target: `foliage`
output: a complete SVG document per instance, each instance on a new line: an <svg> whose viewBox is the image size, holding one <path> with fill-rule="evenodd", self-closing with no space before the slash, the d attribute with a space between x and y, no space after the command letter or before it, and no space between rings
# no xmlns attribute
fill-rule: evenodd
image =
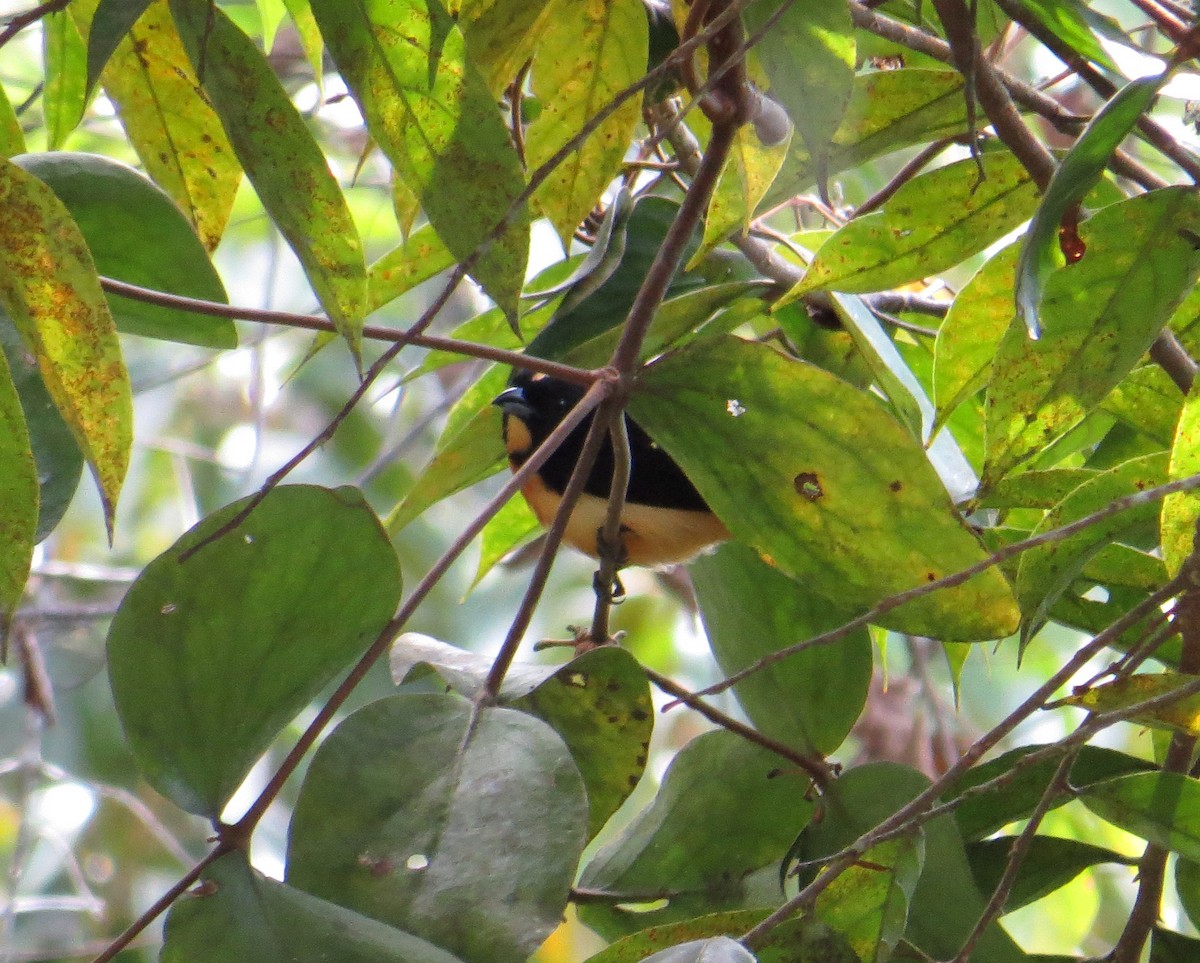
<svg viewBox="0 0 1200 963"><path fill-rule="evenodd" d="M741 960L870 963L904 959L991 963L1104 954L1115 963L1195 958L1200 918L1200 783L1194 778L1200 692L1200 444L1194 383L1200 312L1200 169L1183 105L1200 36L1182 3L1018 0L680 0L257 0L54 0L12 17L0 36L0 610L8 666L0 677L4 959L371 960ZM505 467L496 397L517 365L587 385L577 416L630 414L681 466L733 537L686 572L622 573L631 597L612 609L613 559L549 576L561 532L542 540ZM591 609L571 658L515 655ZM1070 66L1043 85L1047 53Z"/></svg>

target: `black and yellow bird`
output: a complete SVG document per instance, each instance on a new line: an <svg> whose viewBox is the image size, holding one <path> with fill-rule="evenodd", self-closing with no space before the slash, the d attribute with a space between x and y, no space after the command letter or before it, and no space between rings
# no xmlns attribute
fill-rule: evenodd
<svg viewBox="0 0 1200 963"><path fill-rule="evenodd" d="M621 518L622 565L656 567L687 561L704 549L729 538L729 533L678 465L635 421L625 416L630 450L630 477ZM502 411L505 448L514 472L538 448L585 393L583 387L546 375L520 370L494 402ZM614 454L610 440L606 438L568 523L563 540L592 557L598 557L597 535L604 522L614 469ZM521 489L525 499L541 523L550 526L579 456L593 418L589 414Z"/></svg>

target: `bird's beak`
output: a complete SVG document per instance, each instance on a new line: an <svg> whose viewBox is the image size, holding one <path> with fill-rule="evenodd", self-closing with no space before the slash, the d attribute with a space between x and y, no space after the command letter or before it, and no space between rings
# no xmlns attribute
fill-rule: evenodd
<svg viewBox="0 0 1200 963"><path fill-rule="evenodd" d="M522 388L513 386L505 390L493 400L492 404L500 408L504 413L513 415L524 420L532 416L532 410L527 401Z"/></svg>

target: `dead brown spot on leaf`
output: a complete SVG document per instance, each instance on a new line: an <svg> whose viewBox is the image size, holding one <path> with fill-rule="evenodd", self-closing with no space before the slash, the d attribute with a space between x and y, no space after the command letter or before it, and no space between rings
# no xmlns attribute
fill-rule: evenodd
<svg viewBox="0 0 1200 963"><path fill-rule="evenodd" d="M893 480L889 485L889 490L893 492L900 492L902 488L902 483L898 480Z"/></svg>
<svg viewBox="0 0 1200 963"><path fill-rule="evenodd" d="M794 477L794 486L797 493L812 502L819 500L824 494L818 475L813 472L801 472Z"/></svg>

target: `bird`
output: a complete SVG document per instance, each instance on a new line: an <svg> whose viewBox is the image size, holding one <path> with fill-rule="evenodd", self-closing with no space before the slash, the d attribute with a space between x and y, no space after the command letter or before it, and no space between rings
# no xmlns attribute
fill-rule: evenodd
<svg viewBox="0 0 1200 963"><path fill-rule="evenodd" d="M683 563L731 536L679 465L631 417L624 415L630 451L630 475L622 512L619 566L661 568ZM579 385L545 374L517 370L506 389L493 402L502 412L503 438L511 468L516 472L586 393ZM592 558L599 558L598 533L604 524L614 469L614 454L610 439L606 437L567 525L563 540ZM522 495L542 525L550 526L580 454L593 417L589 413L522 488Z"/></svg>

